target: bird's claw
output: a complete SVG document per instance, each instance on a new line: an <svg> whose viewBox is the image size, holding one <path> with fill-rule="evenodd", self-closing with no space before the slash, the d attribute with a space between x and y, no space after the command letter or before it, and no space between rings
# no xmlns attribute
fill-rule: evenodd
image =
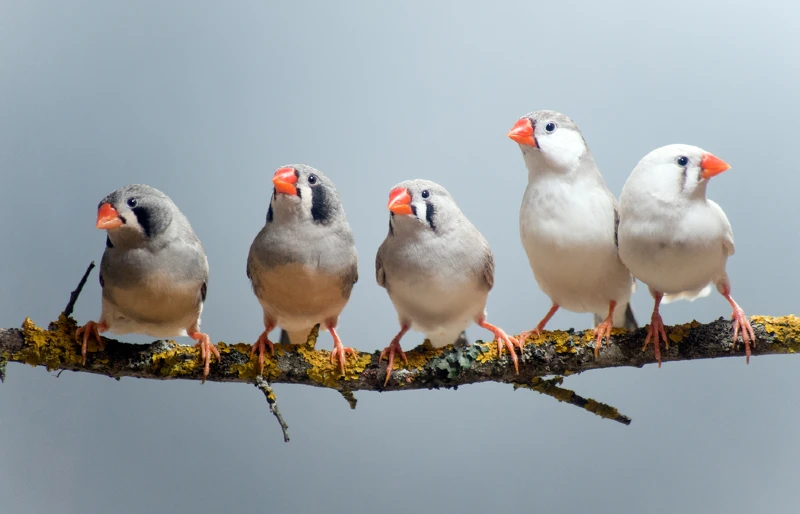
<svg viewBox="0 0 800 514"><path fill-rule="evenodd" d="M265 330L259 337L258 339L252 346L250 354L250 358L252 358L257 350L258 352L258 359L260 372L258 374L263 375L264 363L264 353L267 348L269 348L270 355L274 356L274 344L268 339L268 331Z"/></svg>
<svg viewBox="0 0 800 514"><path fill-rule="evenodd" d="M212 353L220 363L221 358L220 354L216 346L211 342L210 337L206 334L197 332L190 334L190 338L197 340L197 343L193 346L199 349L201 354L201 359L203 362L203 374L201 383L205 383L207 377L210 371L210 358Z"/></svg>
<svg viewBox="0 0 800 514"><path fill-rule="evenodd" d="M393 366L395 353L399 353L405 364L409 364L407 358L398 341L393 340L381 353L379 357L379 363L388 355L388 364L387 366L384 387L388 384L389 379L393 370Z"/></svg>
<svg viewBox="0 0 800 514"><path fill-rule="evenodd" d="M333 364L337 355L340 365L341 372L342 376L345 376L346 353L356 354L356 349L349 347L345 347L339 342L335 343L333 349L331 353L330 362Z"/></svg>
<svg viewBox="0 0 800 514"><path fill-rule="evenodd" d="M611 331L613 324L612 319L606 319L606 320L597 325L597 326L594 330L595 340L594 355L596 360L599 355L599 350L601 347L604 338L606 340L606 344L610 345Z"/></svg>
<svg viewBox="0 0 800 514"><path fill-rule="evenodd" d="M741 333L741 337L745 347L746 363L749 364L749 359L751 355L750 345L751 341L754 348L756 344L755 335L750 321L741 308L736 307L732 314L734 332L733 339L733 347L735 348L739 334Z"/></svg>
<svg viewBox="0 0 800 514"><path fill-rule="evenodd" d="M81 351L82 357L82 365L85 366L89 339L93 337L97 342L101 351L105 349L105 343L99 334L109 329L104 323L97 323L93 321L88 321L83 327L79 327L76 331L75 337L80 342L82 342L82 347Z"/></svg>
<svg viewBox="0 0 800 514"><path fill-rule="evenodd" d="M515 368L515 372L519 375L519 369L518 358L515 350L515 346L519 348L521 353L523 350L523 346L520 339L507 335L502 329L495 327L492 331L494 334L496 343L497 343L498 358L502 357L503 347L507 348L511 356Z"/></svg>
<svg viewBox="0 0 800 514"><path fill-rule="evenodd" d="M651 322L648 326L645 341L642 350L644 352L652 337L653 340L655 357L658 363L658 367L661 368L660 338L664 341L666 350L669 346L669 345L662 319L659 313L654 313L651 318Z"/></svg>

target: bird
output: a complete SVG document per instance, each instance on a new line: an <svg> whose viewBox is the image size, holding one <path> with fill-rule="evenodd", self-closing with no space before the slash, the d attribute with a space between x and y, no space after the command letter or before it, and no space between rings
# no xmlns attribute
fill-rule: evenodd
<svg viewBox="0 0 800 514"><path fill-rule="evenodd" d="M355 354L354 348L344 347L337 332L338 318L348 301L354 285L358 279L358 257L353 234L337 191L332 181L319 170L304 164L281 166L274 174L272 181L274 186L264 226L252 241L247 260L247 276L250 280L254 293L263 309L265 329L251 349L251 358L257 350L262 373L266 348L274 354L274 346L267 334L277 326L282 329L281 342L295 344L305 343L310 332L318 323L322 330L329 330L335 343L330 358L332 363L338 357L342 375L345 375L345 354Z"/></svg>
<svg viewBox="0 0 800 514"><path fill-rule="evenodd" d="M207 294L209 267L204 249L186 217L166 194L150 186L142 184L129 184L114 191L101 200L98 207L96 227L107 231L106 247L101 260L99 279L102 290L102 303L100 321L90 321L77 330L76 336L82 344L82 358L85 366L88 340L93 337L103 349L104 343L99 334L109 331L119 334L139 333L158 338L187 336L197 341L204 367L202 382L204 383L210 371L210 355L214 354L219 362L220 353L206 333L200 332L200 317Z"/></svg>
<svg viewBox="0 0 800 514"><path fill-rule="evenodd" d="M698 147L684 144L672 144L654 150L641 159L625 183L620 197L621 217L619 228L620 257L636 278L647 285L655 303L643 350L652 338L656 359L661 366L659 338L668 346L668 341L659 311L660 304L682 299L691 300L709 295L713 284L733 308L734 346L740 332L745 348L746 360L749 364L751 341L755 347L755 336L749 320L731 296L731 286L726 270L727 259L735 252L732 228L726 215L719 205L705 196L709 179L731 168L728 164L712 154Z"/></svg>
<svg viewBox="0 0 800 514"><path fill-rule="evenodd" d="M589 312L594 314L595 358L604 340L609 341L612 327L623 327L630 330L638 328L629 300L635 288L635 280L619 258L616 233L619 220L618 205L612 193L608 190L582 134L573 120L561 113L549 110L539 110L525 115L514 124L507 136L519 145L528 171L528 184L523 195L519 216L520 236L536 281L542 290L552 301L551 309L534 329L523 333L520 337L524 342L530 334L538 335L560 307L575 312Z"/></svg>
<svg viewBox="0 0 800 514"><path fill-rule="evenodd" d="M410 329L424 333L433 347L440 348L463 339L463 331L473 322L493 333L500 356L504 346L509 349L515 368L518 374L518 360L513 346L523 347L518 340L486 321L486 306L488 295L494 284L494 258L487 240L466 217L450 194L443 186L427 180L415 179L399 183L390 191L388 205L390 213L388 234L377 251L375 264L377 284L386 289L399 318L400 330L380 355L379 361L388 356L388 364L384 386L388 383L397 352L406 363L408 361L400 345L401 338Z"/></svg>

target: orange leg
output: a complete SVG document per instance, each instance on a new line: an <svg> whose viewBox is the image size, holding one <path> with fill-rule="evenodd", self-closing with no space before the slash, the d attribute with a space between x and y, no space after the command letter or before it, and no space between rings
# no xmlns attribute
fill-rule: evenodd
<svg viewBox="0 0 800 514"><path fill-rule="evenodd" d="M393 364L395 353L399 353L405 363L408 363L406 356L400 345L400 341L403 336L409 329L409 325L405 324L402 324L400 332L394 337L389 346L382 351L379 358L379 362L382 362L388 351L388 363L384 385L384 387L387 385L393 369Z"/></svg>
<svg viewBox="0 0 800 514"><path fill-rule="evenodd" d="M723 295L731 305L733 309L732 318L734 322L734 327L733 344L735 348L739 333L741 333L742 340L745 346L746 362L748 365L751 354L750 343L755 347L756 341L753 329L749 320L744 312L732 298L728 289Z"/></svg>
<svg viewBox="0 0 800 514"><path fill-rule="evenodd" d="M269 348L270 354L274 356L274 346L268 337L269 332L275 328L275 324L271 323L266 326L265 329L259 337L257 341L252 346L250 357L251 359L257 350L258 352L258 360L260 368L260 374L263 374L264 362L264 353L267 348Z"/></svg>
<svg viewBox="0 0 800 514"><path fill-rule="evenodd" d="M594 353L596 359L599 355L599 350L602 345L602 342L605 337L606 341L606 345L610 344L611 330L613 326L613 312L616 306L616 302L612 300L609 304L609 313L606 319L597 326L594 331L596 337Z"/></svg>
<svg viewBox="0 0 800 514"><path fill-rule="evenodd" d="M505 346L509 351L513 361L516 373L519 374L518 361L514 346L515 345L519 347L522 352L522 343L518 339L508 335L500 328L486 322L485 318L481 317L475 322L481 327L491 331L494 335L498 350L498 358L502 356L503 346Z"/></svg>
<svg viewBox="0 0 800 514"><path fill-rule="evenodd" d="M79 327L76 332L76 337L80 343L82 339L82 365L86 366L86 359L88 343L90 337L94 337L102 351L105 347L105 343L101 337L100 334L108 330L108 326L104 322L97 323L93 321L88 321L83 327Z"/></svg>
<svg viewBox="0 0 800 514"><path fill-rule="evenodd" d="M216 346L211 342L210 338L207 334L198 332L191 332L188 336L197 341L198 341L194 346L200 349L201 353L201 360L203 361L204 367L203 375L201 383L205 383L206 377L208 376L210 369L210 357L212 353L216 356L217 361L220 362L220 354Z"/></svg>
<svg viewBox="0 0 800 514"><path fill-rule="evenodd" d="M345 376L345 369L346 353L356 354L356 351L350 347L344 347L336 332L335 328L332 324L328 324L326 328L329 330L334 340L334 347L331 353L330 360L332 364L338 355L342 376Z"/></svg>
<svg viewBox="0 0 800 514"><path fill-rule="evenodd" d="M520 343L523 344L525 343L530 335L540 335L544 331L544 327L555 314L559 308L558 304L553 304L551 308L545 316L535 328L529 331L525 331L520 334L519 339Z"/></svg>
<svg viewBox="0 0 800 514"><path fill-rule="evenodd" d="M662 339L665 344L665 348L669 349L668 339L665 332L663 321L659 313L659 308L664 294L653 291L655 299L654 309L651 318L651 323L648 327L645 342L642 351L644 351L652 338L653 340L655 357L658 363L658 367L661 368L661 362L660 345L659 340Z"/></svg>

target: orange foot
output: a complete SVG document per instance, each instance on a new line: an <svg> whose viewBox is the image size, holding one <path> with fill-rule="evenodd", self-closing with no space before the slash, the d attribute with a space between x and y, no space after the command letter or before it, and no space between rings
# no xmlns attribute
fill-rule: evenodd
<svg viewBox="0 0 800 514"><path fill-rule="evenodd" d="M596 360L599 355L599 350L602 345L603 339L606 338L606 344L610 344L611 330L613 326L613 312L616 306L616 301L610 301L609 306L609 312L607 318L596 327L594 331L595 338L595 344L594 355Z"/></svg>
<svg viewBox="0 0 800 514"><path fill-rule="evenodd" d="M201 384L204 383L210 371L210 357L212 353L215 355L218 362L221 360L220 354L216 346L211 342L210 337L206 334L197 332L189 333L190 337L198 341L194 346L200 349L201 353L201 358L204 365L204 370Z"/></svg>
<svg viewBox="0 0 800 514"><path fill-rule="evenodd" d="M275 327L270 327L261 334L256 342L252 346L250 357L251 359L258 349L258 360L260 368L260 374L263 374L264 362L264 352L268 347L270 354L274 356L274 346L268 337L268 333Z"/></svg>
<svg viewBox="0 0 800 514"><path fill-rule="evenodd" d="M382 362L388 351L388 363L384 385L384 387L387 385L392 372L395 353L399 353L405 363L408 363L406 356L400 345L400 340L405 333L409 330L409 326L404 324L401 328L401 331L394 337L389 346L382 351L379 357L379 362Z"/></svg>
<svg viewBox="0 0 800 514"><path fill-rule="evenodd" d="M522 353L523 347L519 339L513 337L508 335L500 328L490 324L484 320L479 320L478 325L486 329L491 331L494 335L498 348L498 359L502 354L504 345L509 351L517 374L519 374L518 359L515 350L515 345L520 348Z"/></svg>
<svg viewBox="0 0 800 514"><path fill-rule="evenodd" d="M86 359L88 343L90 337L94 337L102 351L105 347L105 343L101 337L100 334L108 330L108 326L104 323L97 323L93 321L88 321L83 327L79 327L76 332L76 339L80 342L82 339L82 365L86 366Z"/></svg>
<svg viewBox="0 0 800 514"><path fill-rule="evenodd" d="M350 347L344 347L336 332L335 327L329 324L328 328L334 340L334 347L331 353L330 362L333 363L338 355L342 376L345 376L345 371L346 353L356 354L356 351Z"/></svg>
<svg viewBox="0 0 800 514"><path fill-rule="evenodd" d="M733 344L736 345L739 333L741 333L742 340L745 346L746 362L748 365L751 354L750 343L751 341L755 348L756 341L753 329L749 320L742 309L740 307L736 306L732 314L732 318L734 321L733 328L734 326Z"/></svg>
<svg viewBox="0 0 800 514"><path fill-rule="evenodd" d="M653 339L655 357L658 363L658 367L661 368L661 359L659 339L663 340L665 344L665 348L669 349L668 339L666 335L662 318L658 312L653 312L651 319L651 323L648 327L645 342L642 351L644 351L649 343L651 338Z"/></svg>

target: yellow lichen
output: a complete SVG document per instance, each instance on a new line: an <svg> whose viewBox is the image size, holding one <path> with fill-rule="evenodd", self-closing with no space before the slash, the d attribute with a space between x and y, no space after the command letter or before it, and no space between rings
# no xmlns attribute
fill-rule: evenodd
<svg viewBox="0 0 800 514"><path fill-rule="evenodd" d="M234 363L230 367L230 372L237 375L241 379L245 381L252 382L261 374L261 369L258 360L258 356L256 354L243 364ZM283 347L287 345L276 344L274 347L274 358L269 352L265 352L264 359L263 377L272 380L279 376L280 370L277 364L277 358L291 351ZM235 350L246 355L250 355L252 348L251 344L239 343L232 345L227 345L224 343L219 343L218 347L221 354L225 354Z"/></svg>
<svg viewBox="0 0 800 514"><path fill-rule="evenodd" d="M563 383L563 376L548 380L544 380L540 377L535 377L532 381L531 388L541 393L552 397L556 399L560 402L570 402L574 396L574 392L568 389L559 387L559 385Z"/></svg>
<svg viewBox="0 0 800 514"><path fill-rule="evenodd" d="M616 420L619 416L619 413L617 409L608 405L601 403L591 399L588 399L584 409L603 418Z"/></svg>
<svg viewBox="0 0 800 514"><path fill-rule="evenodd" d="M791 315L780 317L758 316L750 316L751 322L763 325L766 332L774 336L774 342L786 348L787 353L794 353L800 351L800 318Z"/></svg>
<svg viewBox="0 0 800 514"><path fill-rule="evenodd" d="M394 365L394 369L421 370L430 359L441 356L445 348L441 348L437 349L432 346L429 340L425 340L423 343L410 351L406 352L407 363L402 360L402 358L395 358Z"/></svg>
<svg viewBox="0 0 800 514"><path fill-rule="evenodd" d="M676 325L671 327L667 335L669 340L674 343L678 343L687 337L694 326L690 323L686 323L681 325Z"/></svg>
<svg viewBox="0 0 800 514"><path fill-rule="evenodd" d="M176 344L173 340L165 341L169 349L155 353L151 357L154 366L158 373L164 376L181 376L194 373L198 368L202 367L202 363L200 359L200 350L192 346L185 346Z"/></svg>
<svg viewBox="0 0 800 514"><path fill-rule="evenodd" d="M51 324L51 330L40 329L29 317L25 319L22 326L25 345L19 352L14 353L11 357L15 361L24 362L32 366L45 365L48 370L60 369L68 365L78 365L82 363L81 348L75 336L77 326L73 318L67 318L62 315L57 321ZM89 351L95 351L99 349L96 342L92 341L88 346Z"/></svg>
<svg viewBox="0 0 800 514"><path fill-rule="evenodd" d="M297 351L310 366L307 372L310 379L324 386L336 389L339 380L356 380L370 362L371 356L365 353L346 354L345 373L343 377L338 359L333 364L330 360L331 352L324 350L315 350L315 345L319 332L319 327L315 326L310 333L306 343L297 347Z"/></svg>
<svg viewBox="0 0 800 514"><path fill-rule="evenodd" d="M498 358L497 345L495 342L485 343L481 342L482 346L487 349L476 356L476 361L480 363L484 363ZM476 344L480 344L477 341Z"/></svg>

